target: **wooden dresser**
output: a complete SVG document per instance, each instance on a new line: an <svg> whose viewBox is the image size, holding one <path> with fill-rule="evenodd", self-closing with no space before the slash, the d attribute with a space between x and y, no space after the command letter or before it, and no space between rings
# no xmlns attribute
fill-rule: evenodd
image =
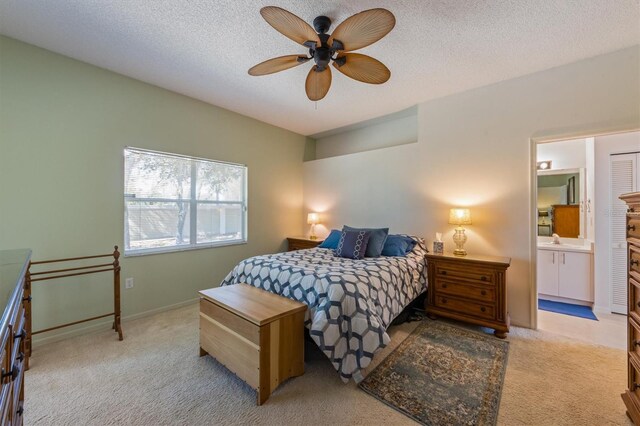
<svg viewBox="0 0 640 426"><path fill-rule="evenodd" d="M627 203L628 207L626 219L626 233L628 248L628 322L627 326L628 330L628 389L621 395L626 406L628 415L636 425L640 425L640 192L621 195L620 198Z"/></svg>
<svg viewBox="0 0 640 426"><path fill-rule="evenodd" d="M426 254L426 259L428 271L428 287L425 308L429 317L433 319L440 316L488 327L495 329L494 334L500 338L504 338L509 330L510 320L507 308L506 271L510 265L511 258L500 257L468 255L463 257L450 254Z"/></svg>
<svg viewBox="0 0 640 426"><path fill-rule="evenodd" d="M321 239L312 239L305 237L287 237L288 247L288 251L292 251L296 250L307 249L316 247L321 244L325 240Z"/></svg>
<svg viewBox="0 0 640 426"><path fill-rule="evenodd" d="M6 250L0 251L0 297L3 303L3 310L0 328L1 362L0 421L0 425L21 425L23 421L24 381L24 373L27 362L27 355L25 351L25 336L26 318L23 298L25 281L25 277L31 256L31 250Z"/></svg>

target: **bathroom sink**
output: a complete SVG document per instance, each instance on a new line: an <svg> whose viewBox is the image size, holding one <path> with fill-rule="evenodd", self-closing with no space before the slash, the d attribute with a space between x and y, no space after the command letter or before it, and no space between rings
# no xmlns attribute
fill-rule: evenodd
<svg viewBox="0 0 640 426"><path fill-rule="evenodd" d="M589 246L575 244L563 243L556 244L552 242L542 242L537 244L539 245L537 246L544 246L562 248L567 248L578 249L589 250Z"/></svg>

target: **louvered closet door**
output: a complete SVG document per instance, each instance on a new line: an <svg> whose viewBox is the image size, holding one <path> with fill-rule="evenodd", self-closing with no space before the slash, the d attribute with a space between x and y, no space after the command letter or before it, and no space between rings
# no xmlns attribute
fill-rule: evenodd
<svg viewBox="0 0 640 426"><path fill-rule="evenodd" d="M621 194L637 191L639 177L638 173L640 154L635 154L610 155L611 166L610 171L611 194L610 209L610 261L611 308L613 312L627 314L627 264L626 241L626 204L618 198Z"/></svg>

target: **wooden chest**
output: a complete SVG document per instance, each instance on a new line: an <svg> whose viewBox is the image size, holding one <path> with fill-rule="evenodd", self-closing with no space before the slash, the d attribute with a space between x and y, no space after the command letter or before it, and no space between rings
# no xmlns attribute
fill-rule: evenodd
<svg viewBox="0 0 640 426"><path fill-rule="evenodd" d="M628 204L626 219L626 238L628 245L627 281L628 301L628 354L627 358L628 376L628 388L621 396L626 406L628 415L636 425L640 425L640 295L640 192L622 195L620 198Z"/></svg>
<svg viewBox="0 0 640 426"><path fill-rule="evenodd" d="M261 406L278 385L289 377L299 376L304 373L304 317L307 306L303 304L245 284L237 284L200 291L200 356L208 354L216 359L257 391L257 403Z"/></svg>
<svg viewBox="0 0 640 426"><path fill-rule="evenodd" d="M463 257L450 254L426 254L426 259L428 271L428 287L425 308L431 318L441 316L493 328L497 337L504 338L509 330L510 320L507 308L506 271L510 264L510 258L486 256L476 256L468 255Z"/></svg>

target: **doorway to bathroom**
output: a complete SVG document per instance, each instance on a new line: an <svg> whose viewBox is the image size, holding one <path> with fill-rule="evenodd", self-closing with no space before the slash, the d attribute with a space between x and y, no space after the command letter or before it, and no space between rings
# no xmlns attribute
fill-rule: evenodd
<svg viewBox="0 0 640 426"><path fill-rule="evenodd" d="M537 253L536 279L538 302L538 328L575 338L621 348L626 347L626 316L626 300L626 268L624 220L626 208L617 198L622 193L640 189L640 131L541 143L536 144L537 179L535 183L537 227L536 241ZM624 255L617 256L621 249Z"/></svg>

